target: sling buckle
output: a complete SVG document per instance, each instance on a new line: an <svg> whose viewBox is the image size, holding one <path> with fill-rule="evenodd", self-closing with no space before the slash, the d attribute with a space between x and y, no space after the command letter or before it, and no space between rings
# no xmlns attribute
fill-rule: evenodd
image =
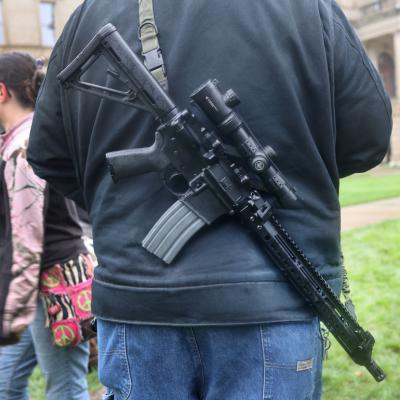
<svg viewBox="0 0 400 400"><path fill-rule="evenodd" d="M147 69L151 72L161 67L164 74L165 74L164 65L164 61L162 55L161 50L159 47L146 52L142 52L143 58L144 56L144 63Z"/></svg>

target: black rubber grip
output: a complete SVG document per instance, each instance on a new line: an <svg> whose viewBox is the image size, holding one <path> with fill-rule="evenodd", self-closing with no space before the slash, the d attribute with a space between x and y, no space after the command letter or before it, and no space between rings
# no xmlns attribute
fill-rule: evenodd
<svg viewBox="0 0 400 400"><path fill-rule="evenodd" d="M106 156L106 160L112 177L115 183L116 182L123 178L140 175L151 172L161 171L167 167L170 163L169 159L162 150L163 142L162 136L156 131L155 138L155 142L151 147L134 149L130 149L107 153Z"/></svg>

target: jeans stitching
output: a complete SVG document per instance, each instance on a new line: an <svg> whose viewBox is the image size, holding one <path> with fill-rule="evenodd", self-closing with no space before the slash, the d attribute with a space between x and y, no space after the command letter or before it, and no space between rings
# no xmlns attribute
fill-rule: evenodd
<svg viewBox="0 0 400 400"><path fill-rule="evenodd" d="M263 333L263 329L262 325L259 326L260 330L260 338L262 351L263 363L263 384L262 399L265 399L265 395L266 369L266 363L264 350Z"/></svg>
<svg viewBox="0 0 400 400"><path fill-rule="evenodd" d="M270 361L269 357L270 351L270 345L267 332L264 330L264 326L260 324L261 344L262 342L263 360L264 379L263 386L263 400L272 399L272 373L271 369L267 367Z"/></svg>
<svg viewBox="0 0 400 400"><path fill-rule="evenodd" d="M200 366L202 385L201 383L201 388L200 392L201 400L204 399L205 385L205 381L204 368L202 358L198 344L195 333L193 328L189 328L190 338L190 340L192 344L192 348L194 349L195 353L195 357L197 360Z"/></svg>
<svg viewBox="0 0 400 400"><path fill-rule="evenodd" d="M101 355L108 355L106 356L115 355L122 355L122 356L126 354L126 351L124 350L115 350L113 351L101 351Z"/></svg>
<svg viewBox="0 0 400 400"><path fill-rule="evenodd" d="M272 363L268 363L268 362L265 364L267 368L272 368L289 370L293 370L299 372L303 372L308 370L312 370L314 368L307 368L306 370L302 371L297 371L297 364L286 364ZM314 361L315 359L315 357L310 358Z"/></svg>
<svg viewBox="0 0 400 400"><path fill-rule="evenodd" d="M130 369L128 358L128 353L126 335L126 328L125 323L122 327L121 333L123 338L122 342L123 342L124 353L124 357L123 360L125 365L124 366L126 370L129 384L128 388L126 391L125 386L121 391L127 400L130 395L132 390L132 383Z"/></svg>
<svg viewBox="0 0 400 400"><path fill-rule="evenodd" d="M325 341L320 319L318 317L317 321L318 327L318 338L320 342L321 349L322 363L326 358L326 356L327 350Z"/></svg>
<svg viewBox="0 0 400 400"><path fill-rule="evenodd" d="M320 381L321 377L317 382L317 377L321 373L323 365L325 348L324 341L321 329L321 323L319 318L316 318L317 329L318 335L318 339L316 344L315 355L316 364L315 368L313 372L313 398L317 399L317 395L320 399L320 394L318 391L320 385ZM318 356L320 357L318 360Z"/></svg>

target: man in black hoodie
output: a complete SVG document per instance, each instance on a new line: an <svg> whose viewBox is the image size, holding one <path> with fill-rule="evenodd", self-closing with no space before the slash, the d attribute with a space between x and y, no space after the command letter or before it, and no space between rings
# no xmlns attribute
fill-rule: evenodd
<svg viewBox="0 0 400 400"><path fill-rule="evenodd" d="M141 242L153 225L175 200L156 173L129 178L113 185L105 164L105 153L116 150L149 146L153 142L156 125L150 115L74 91L64 91L55 77L75 57L102 26L111 21L137 54L141 54L141 43L137 36L139 21L138 2L123 0L86 0L72 16L54 50L38 105L31 135L28 157L37 174L89 211L98 261L93 288L93 309L98 318L100 380L109 388L109 398L124 399L291 399L319 399L321 395L322 345L317 318L288 283L251 235L233 218L222 218L195 236L171 265L167 265L143 249ZM181 0L154 1L154 11L169 84L169 94L179 107L186 107L190 92L210 78L217 78L224 88L233 88L243 102L238 110L263 145L270 145L277 151L279 168L297 190L301 200L296 208L277 208L275 214L338 294L341 290L342 278L340 235L339 178L367 170L378 164L386 154L391 130L391 106L380 79L353 30L334 0L297 1ZM103 82L104 66L97 63L86 75L91 82Z"/></svg>

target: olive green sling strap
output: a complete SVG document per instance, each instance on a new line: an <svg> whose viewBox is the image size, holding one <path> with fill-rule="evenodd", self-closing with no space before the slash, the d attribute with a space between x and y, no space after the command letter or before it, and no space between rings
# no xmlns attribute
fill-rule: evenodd
<svg viewBox="0 0 400 400"><path fill-rule="evenodd" d="M138 35L142 45L142 54L144 58L144 64L163 88L166 91L168 91L168 84L164 62L158 39L158 30L155 21L153 6L153 0L138 0L139 6L139 26Z"/></svg>

